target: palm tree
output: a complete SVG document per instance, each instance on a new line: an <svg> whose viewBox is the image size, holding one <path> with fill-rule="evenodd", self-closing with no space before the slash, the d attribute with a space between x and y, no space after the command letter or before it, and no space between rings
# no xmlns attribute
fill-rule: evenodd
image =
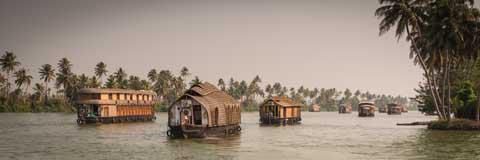
<svg viewBox="0 0 480 160"><path fill-rule="evenodd" d="M426 65L425 60L420 53L417 43L418 37L422 37L421 29L422 21L423 20L421 16L425 13L425 8L421 6L428 1L420 0L378 0L381 6L375 11L375 15L380 18L383 18L380 23L379 27L380 35L387 33L392 27L396 26L395 36L399 39L406 33L407 35L407 41L410 40L413 47L413 52L412 52L415 56L415 61L419 62L424 72L430 92L434 99L436 110L440 113L439 101L438 94L435 88L433 88L434 84L429 68L428 69ZM442 119L446 116L445 115L439 114L439 118Z"/></svg>
<svg viewBox="0 0 480 160"><path fill-rule="evenodd" d="M14 74L16 78L15 83L16 83L18 88L16 89L20 89L25 83L26 85L26 87L24 91L26 93L28 90L29 85L31 84L31 81L33 77L30 75L28 75L26 69L21 69L14 73Z"/></svg>
<svg viewBox="0 0 480 160"><path fill-rule="evenodd" d="M65 98L67 98L67 90L71 87L71 83L70 81L73 74L71 70L72 66L73 66L70 61L67 58L63 57L65 58L60 59L58 63L57 62L58 73L56 73L56 82L55 84L58 89L61 85L63 88L63 93Z"/></svg>
<svg viewBox="0 0 480 160"><path fill-rule="evenodd" d="M41 101L41 95L44 94L45 90L44 85L43 87L40 83L36 83L33 88L34 94L33 94L37 99L37 100Z"/></svg>
<svg viewBox="0 0 480 160"><path fill-rule="evenodd" d="M202 82L199 78L198 76L194 76L196 77L190 82L190 86L192 86L197 85L202 83Z"/></svg>
<svg viewBox="0 0 480 160"><path fill-rule="evenodd" d="M17 66L21 65L21 63L16 60L16 54L15 56L13 52L5 52L5 54L0 58L0 62L1 70L5 72L6 72L6 91L7 98L10 91L10 83L9 81L10 73L14 71Z"/></svg>
<svg viewBox="0 0 480 160"><path fill-rule="evenodd" d="M91 79L90 77L87 83L87 87L90 88L99 88L101 86L101 82L99 82L97 77L96 76L92 76Z"/></svg>
<svg viewBox="0 0 480 160"><path fill-rule="evenodd" d="M155 81L156 81L158 76L157 73L156 69L152 69L148 72L147 77L153 84Z"/></svg>
<svg viewBox="0 0 480 160"><path fill-rule="evenodd" d="M181 70L181 72L180 76L185 79L186 78L190 75L189 70L188 68L184 66Z"/></svg>
<svg viewBox="0 0 480 160"><path fill-rule="evenodd" d="M218 85L222 91L225 91L226 90L226 86L225 82L221 77L218 81Z"/></svg>
<svg viewBox="0 0 480 160"><path fill-rule="evenodd" d="M51 80L52 81L55 76L55 71L50 64L45 64L39 69L40 79L44 81L45 87L45 104L47 104L48 100L48 89L49 91L48 84Z"/></svg>
<svg viewBox="0 0 480 160"><path fill-rule="evenodd" d="M100 61L102 62L97 63L94 70L95 71L95 75L100 79L100 87L103 81L103 77L107 75L107 71L108 72L106 68L107 66L104 62Z"/></svg>
<svg viewBox="0 0 480 160"><path fill-rule="evenodd" d="M128 87L128 80L126 79L128 75L125 72L122 68L120 68L114 73L115 79L116 77L116 82L119 88L123 89L127 89Z"/></svg>

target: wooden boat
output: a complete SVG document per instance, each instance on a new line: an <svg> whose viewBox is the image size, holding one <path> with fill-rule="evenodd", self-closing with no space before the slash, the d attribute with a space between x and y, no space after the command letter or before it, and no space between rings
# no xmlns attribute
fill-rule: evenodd
<svg viewBox="0 0 480 160"><path fill-rule="evenodd" d="M286 97L275 97L267 99L259 106L260 119L261 124L292 124L297 123L301 121L301 109L302 105L294 102L293 100Z"/></svg>
<svg viewBox="0 0 480 160"><path fill-rule="evenodd" d="M311 107L309 109L310 112L320 112L321 107L319 106L320 105L315 104L311 105Z"/></svg>
<svg viewBox="0 0 480 160"><path fill-rule="evenodd" d="M149 91L139 91L133 90L113 89L86 88L78 90L78 100L76 101L77 115L77 123L80 124L101 122L102 123L113 123L129 121L150 121L155 119L155 114L153 106L155 102L156 93Z"/></svg>
<svg viewBox="0 0 480 160"><path fill-rule="evenodd" d="M373 102L361 102L360 104L359 102L358 109L359 117L371 117L375 116L375 107Z"/></svg>
<svg viewBox="0 0 480 160"><path fill-rule="evenodd" d="M349 105L344 104L340 104L339 107L339 112L340 114L351 113L352 111L352 107Z"/></svg>
<svg viewBox="0 0 480 160"><path fill-rule="evenodd" d="M400 115L402 113L403 107L402 107L399 105L395 103L390 103L386 105L388 106L388 114L391 115Z"/></svg>
<svg viewBox="0 0 480 160"><path fill-rule="evenodd" d="M400 107L402 108L402 112L407 113L408 112L408 108L405 106Z"/></svg>
<svg viewBox="0 0 480 160"><path fill-rule="evenodd" d="M240 124L241 120L241 110L239 102L226 93L218 89L213 85L209 83L201 83L193 86L188 90L168 108L168 123L169 129L167 132L167 136L178 138L200 137L215 136L222 136L239 133L241 130Z"/></svg>
<svg viewBox="0 0 480 160"><path fill-rule="evenodd" d="M388 109L388 107L386 106L382 106L380 107L379 108L379 113L387 113Z"/></svg>

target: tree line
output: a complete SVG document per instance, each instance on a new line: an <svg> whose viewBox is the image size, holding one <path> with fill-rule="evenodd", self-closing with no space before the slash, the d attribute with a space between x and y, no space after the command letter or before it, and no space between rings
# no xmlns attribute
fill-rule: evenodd
<svg viewBox="0 0 480 160"><path fill-rule="evenodd" d="M61 58L55 66L48 64L42 65L38 70L40 83L33 84L33 92L28 92L33 80L33 76L29 73L30 71L22 67L15 54L11 52L6 52L0 58L0 65L2 72L0 75L0 112L32 112L53 111L70 112L75 111L74 103L78 96L77 91L83 88L108 88L142 90L151 90L157 93L157 103L155 107L157 111L166 111L167 107L183 94L188 87L202 82L198 76L194 76L187 84L187 80L191 75L187 67L183 67L177 75L168 70L161 70L151 69L147 74L145 79L135 75L129 75L122 67L118 68L112 73L107 69L107 65L103 62L98 62L93 68L91 77L84 73L78 74L72 72L73 64L68 58ZM261 77L257 75L251 81L230 79L227 82L221 78L216 83L219 89L229 94L241 103L244 111L252 111L257 110L258 106L264 99L276 96L285 96L291 98L295 101L304 105L304 111L313 104L321 105L323 111L336 111L340 103L350 104L355 108L361 100L369 101L374 101L379 105L383 105L394 102L406 105L409 103L408 98L399 96L395 96L380 94L374 94L357 90L353 92L349 89L342 91L332 88L315 88L311 89L301 86L297 88L285 86L278 82L271 84L262 85ZM56 90L52 93L52 88ZM15 84L15 88L11 87Z"/></svg>
<svg viewBox="0 0 480 160"><path fill-rule="evenodd" d="M437 115L440 120L449 120L452 118L463 118L480 120L480 68L479 64L480 20L480 11L474 7L474 0L379 0L380 6L374 14L381 20L379 26L380 36L391 30L394 30L395 35L399 40L405 37L406 41L410 43L410 50L409 54L415 65L419 65L423 72L424 79L417 90L416 100L421 106L420 110L428 114Z"/></svg>

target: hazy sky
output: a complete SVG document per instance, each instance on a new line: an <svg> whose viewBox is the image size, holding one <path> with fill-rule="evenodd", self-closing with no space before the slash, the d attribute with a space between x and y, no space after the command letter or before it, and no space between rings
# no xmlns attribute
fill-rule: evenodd
<svg viewBox="0 0 480 160"><path fill-rule="evenodd" d="M374 15L374 11L378 6L378 0L225 0L219 1L193 0L189 1L181 0L161 1L133 0L0 0L0 49L3 55L5 50L13 51L25 67L38 79L38 69L42 64L49 63L55 65L61 57L68 57L74 64L73 72L93 74L94 65L100 61L105 61L111 74L119 67L123 67L127 73L144 77L150 69L168 69L177 73L183 66L187 66L194 75L215 84L219 78L230 78L250 80L256 75L260 75L264 83L280 82L290 87L335 87L341 89L349 88L396 95L413 96L418 83L422 79L420 68L413 65L409 57L409 45L401 39L400 43L390 34L378 37L378 20Z"/></svg>

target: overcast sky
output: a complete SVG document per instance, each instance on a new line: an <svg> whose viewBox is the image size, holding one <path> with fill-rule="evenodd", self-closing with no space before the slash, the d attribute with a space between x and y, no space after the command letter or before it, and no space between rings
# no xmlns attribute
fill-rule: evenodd
<svg viewBox="0 0 480 160"><path fill-rule="evenodd" d="M38 68L44 63L55 65L61 57L68 57L74 64L73 72L92 75L95 64L103 60L111 73L119 67L123 67L127 73L145 77L147 72L153 68L158 70L169 69L176 73L185 65L201 79L216 84L218 78L228 79L232 77L249 81L256 75L260 75L264 84L278 82L291 87L305 86L310 88L318 87L343 89L347 88L395 95L414 96L414 90L422 79L420 68L413 65L409 57L409 45L402 40L398 42L390 33L382 37L378 35L378 20L374 15L374 10L378 7L377 0L225 0L219 1L193 0L189 1L181 0L162 1L158 0L31 0L0 0L0 49L3 55L6 50L14 52L21 63L38 79Z"/></svg>

